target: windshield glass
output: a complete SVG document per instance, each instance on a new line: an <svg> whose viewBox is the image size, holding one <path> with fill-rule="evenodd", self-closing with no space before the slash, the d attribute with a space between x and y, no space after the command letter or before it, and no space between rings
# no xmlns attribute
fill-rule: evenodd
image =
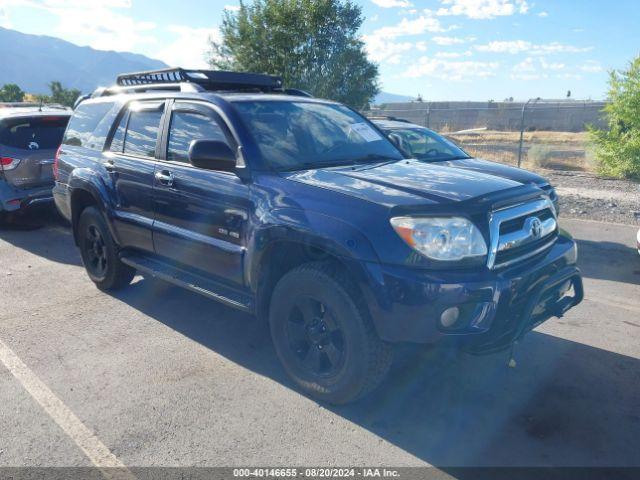
<svg viewBox="0 0 640 480"><path fill-rule="evenodd" d="M421 128L402 128L387 131L389 135L395 137L400 148L409 157L429 161L443 161L464 158L469 158L469 155L449 140L429 130Z"/></svg>
<svg viewBox="0 0 640 480"><path fill-rule="evenodd" d="M252 132L262 154L266 160L275 170L291 170L374 162L402 159L402 155L393 144L356 113L343 105L306 102L278 101L257 101L253 102L237 102L235 106Z"/></svg>

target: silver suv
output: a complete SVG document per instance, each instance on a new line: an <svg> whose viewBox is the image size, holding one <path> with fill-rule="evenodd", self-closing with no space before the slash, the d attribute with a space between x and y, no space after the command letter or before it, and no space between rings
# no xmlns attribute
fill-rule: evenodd
<svg viewBox="0 0 640 480"><path fill-rule="evenodd" d="M52 202L52 189L54 184L53 169L54 159L61 142L68 121L72 113L70 109L59 106L41 106L37 104L21 103L0 103L0 220L8 214L19 212L34 205Z"/></svg>

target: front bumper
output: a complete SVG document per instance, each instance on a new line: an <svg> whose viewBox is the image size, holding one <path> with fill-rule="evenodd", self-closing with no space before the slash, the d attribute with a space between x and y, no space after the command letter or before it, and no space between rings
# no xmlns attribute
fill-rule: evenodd
<svg viewBox="0 0 640 480"><path fill-rule="evenodd" d="M424 343L460 347L476 353L488 353L506 348L528 331L553 316L560 316L583 300L583 289L580 271L576 266L577 250L574 240L561 234L554 245L546 252L531 259L497 272L486 270L475 272L426 272L404 267L376 266L370 265L370 285L374 286L367 292L372 318L380 337L386 341ZM453 307L459 307L460 319L453 328L444 328L440 322L442 312ZM573 295L562 295L565 290L573 291Z"/></svg>
<svg viewBox="0 0 640 480"><path fill-rule="evenodd" d="M0 211L11 212L15 212L40 205L51 204L53 201L52 189L53 185L47 185L34 188L22 189L15 188L0 178Z"/></svg>

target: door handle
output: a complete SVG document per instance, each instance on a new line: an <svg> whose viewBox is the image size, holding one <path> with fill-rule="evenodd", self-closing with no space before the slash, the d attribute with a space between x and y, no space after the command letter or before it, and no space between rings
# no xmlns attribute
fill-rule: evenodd
<svg viewBox="0 0 640 480"><path fill-rule="evenodd" d="M103 163L104 168L108 171L106 172L113 173L115 170L115 165L113 161L107 161Z"/></svg>
<svg viewBox="0 0 640 480"><path fill-rule="evenodd" d="M172 173L170 171L166 170L162 170L155 173L155 177L158 182L163 185L167 186L171 186L173 185L174 177Z"/></svg>

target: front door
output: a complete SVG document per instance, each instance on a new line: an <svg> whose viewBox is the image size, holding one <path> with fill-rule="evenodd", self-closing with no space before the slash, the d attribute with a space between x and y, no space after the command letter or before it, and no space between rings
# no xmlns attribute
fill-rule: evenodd
<svg viewBox="0 0 640 480"><path fill-rule="evenodd" d="M112 179L116 202L114 206L114 225L122 247L152 252L153 248L152 238L153 208L152 194L160 128L163 116L165 101L133 102L122 112L119 124L111 141L109 149L104 155L104 165Z"/></svg>
<svg viewBox="0 0 640 480"><path fill-rule="evenodd" d="M246 227L249 209L249 187L233 173L200 169L191 165L188 160L188 149L193 140L217 140L227 142L234 152L237 147L236 143L222 119L208 106L194 102L176 102L171 106L171 115L166 140L166 151L156 167L154 191L155 217L153 228L153 239L156 253L177 264L195 269L214 280L237 287L243 284L243 265L246 237Z"/></svg>

